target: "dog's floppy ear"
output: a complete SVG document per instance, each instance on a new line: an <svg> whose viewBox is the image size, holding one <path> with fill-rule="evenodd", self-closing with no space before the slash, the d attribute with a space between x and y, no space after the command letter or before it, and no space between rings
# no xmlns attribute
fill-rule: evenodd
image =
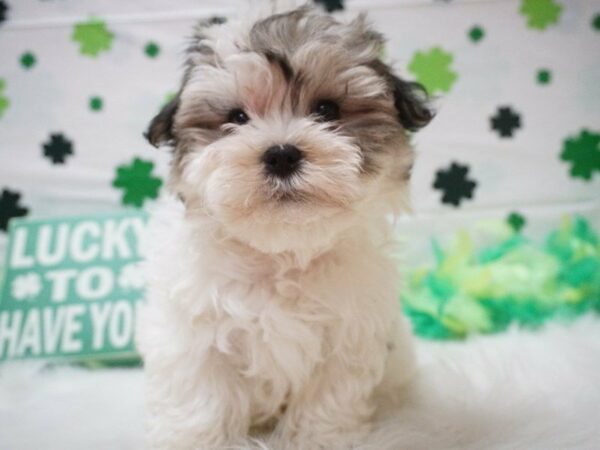
<svg viewBox="0 0 600 450"><path fill-rule="evenodd" d="M405 81L394 75L390 67L378 59L371 63L371 67L378 73L386 79L393 93L394 99L394 104L398 114L398 118L403 127L407 130L412 131L416 131L428 124L434 115L428 104L428 96L425 88L420 84L416 82Z"/></svg>
<svg viewBox="0 0 600 450"><path fill-rule="evenodd" d="M162 144L172 144L174 140L173 127L174 117L179 105L179 96L176 96L175 98L168 102L152 120L147 131L143 134L146 138L153 146L158 147Z"/></svg>
<svg viewBox="0 0 600 450"><path fill-rule="evenodd" d="M393 89L396 109L398 113L399 120L405 129L411 131L416 131L428 124L432 119L434 115L428 104L428 98L426 90L421 84L402 80L390 72L391 81L393 84Z"/></svg>

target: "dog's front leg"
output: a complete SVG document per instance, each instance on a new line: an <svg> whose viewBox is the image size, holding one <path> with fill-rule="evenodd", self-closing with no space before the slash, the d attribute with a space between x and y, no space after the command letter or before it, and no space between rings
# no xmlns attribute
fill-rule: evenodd
<svg viewBox="0 0 600 450"><path fill-rule="evenodd" d="M273 445L276 450L348 450L368 433L371 427L370 421L375 408L372 396L374 386L380 377L376 373L380 372L380 366L374 372L364 368L350 368L340 360L327 362L325 372L319 375L317 384L310 387L296 399L291 399L286 412L280 421L273 435Z"/></svg>
<svg viewBox="0 0 600 450"><path fill-rule="evenodd" d="M227 448L240 443L249 431L249 400L238 376L217 356L209 356L200 364L187 358L180 357L175 360L169 360L169 355L163 355L159 361L146 357L147 397L148 416L147 425L151 448L158 450L215 450Z"/></svg>

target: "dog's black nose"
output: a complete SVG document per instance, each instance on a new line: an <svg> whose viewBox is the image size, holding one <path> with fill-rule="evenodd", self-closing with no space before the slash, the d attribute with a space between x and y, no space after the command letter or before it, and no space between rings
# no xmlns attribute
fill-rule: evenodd
<svg viewBox="0 0 600 450"><path fill-rule="evenodd" d="M294 173L298 168L303 157L302 153L296 146L289 144L272 146L266 150L261 159L265 166L268 173L281 178L287 177Z"/></svg>

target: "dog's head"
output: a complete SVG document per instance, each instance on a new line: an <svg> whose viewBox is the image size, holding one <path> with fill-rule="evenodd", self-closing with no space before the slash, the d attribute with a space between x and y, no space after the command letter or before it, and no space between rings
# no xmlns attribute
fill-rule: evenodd
<svg viewBox="0 0 600 450"><path fill-rule="evenodd" d="M184 201L187 208L214 219L232 236L265 252L326 245L340 232L373 216L383 216L405 196L413 158L407 140L407 131L414 131L428 123L432 116L424 101L424 92L417 84L399 80L379 58L383 43L382 36L368 27L363 16L345 25L311 8L304 7L287 13L273 15L249 25L208 21L200 24L187 53L186 72L178 95L152 121L146 136L153 145L170 144L174 149L170 186Z"/></svg>

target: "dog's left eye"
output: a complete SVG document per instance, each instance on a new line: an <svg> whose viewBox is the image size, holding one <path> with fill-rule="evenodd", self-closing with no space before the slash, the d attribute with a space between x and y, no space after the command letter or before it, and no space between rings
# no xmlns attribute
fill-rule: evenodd
<svg viewBox="0 0 600 450"><path fill-rule="evenodd" d="M339 105L335 102L331 100L322 100L316 103L313 109L313 114L317 115L320 120L325 121L332 121L336 120L340 118L340 110Z"/></svg>
<svg viewBox="0 0 600 450"><path fill-rule="evenodd" d="M248 116L242 109L238 108L237 108L230 111L227 118L227 122L232 123L233 123L240 125L244 125L250 120Z"/></svg>

